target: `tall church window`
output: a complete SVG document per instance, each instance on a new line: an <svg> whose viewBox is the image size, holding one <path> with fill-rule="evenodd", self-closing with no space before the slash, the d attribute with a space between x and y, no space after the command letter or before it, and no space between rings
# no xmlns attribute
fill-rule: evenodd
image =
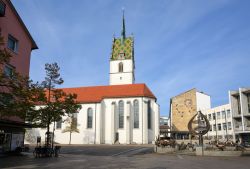
<svg viewBox="0 0 250 169"><path fill-rule="evenodd" d="M149 100L148 103L147 109L148 115L148 129L151 129L152 125L151 123L152 119L151 120L152 116L151 107L151 103Z"/></svg>
<svg viewBox="0 0 250 169"><path fill-rule="evenodd" d="M121 61L119 64L119 72L123 72L123 63Z"/></svg>
<svg viewBox="0 0 250 169"><path fill-rule="evenodd" d="M119 101L118 109L119 117L119 128L123 128L124 126L124 102L123 101Z"/></svg>
<svg viewBox="0 0 250 169"><path fill-rule="evenodd" d="M139 128L139 105L138 100L134 100L134 128Z"/></svg>
<svg viewBox="0 0 250 169"><path fill-rule="evenodd" d="M62 127L62 118L60 118L56 123L56 129L61 129Z"/></svg>
<svg viewBox="0 0 250 169"><path fill-rule="evenodd" d="M93 120L93 109L92 108L88 108L87 113L87 128L92 128Z"/></svg>

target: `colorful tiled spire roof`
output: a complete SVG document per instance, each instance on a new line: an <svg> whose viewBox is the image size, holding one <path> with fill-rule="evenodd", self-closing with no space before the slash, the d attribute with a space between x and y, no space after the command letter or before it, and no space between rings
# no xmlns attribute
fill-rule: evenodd
<svg viewBox="0 0 250 169"><path fill-rule="evenodd" d="M113 40L112 49L111 60L124 59L133 59L134 51L134 39L131 35L131 37L126 37L125 19L124 12L123 10L122 26L121 37L119 38L115 38L114 36Z"/></svg>

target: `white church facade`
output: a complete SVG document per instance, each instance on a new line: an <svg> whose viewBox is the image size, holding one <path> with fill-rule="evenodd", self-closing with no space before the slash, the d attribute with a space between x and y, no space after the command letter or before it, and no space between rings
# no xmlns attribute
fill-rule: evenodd
<svg viewBox="0 0 250 169"><path fill-rule="evenodd" d="M159 106L156 101L157 99L147 86L146 84L135 84L135 80L134 71L135 67L134 56L134 41L133 37L126 37L125 30L125 22L123 16L122 32L120 38L113 38L112 53L110 59L110 84L106 86L97 86L73 88L66 88L62 89L67 93L77 93L77 100L81 105L82 107L79 113L75 113L75 118L79 132L80 133L72 133L71 140L71 144L142 144L151 144L159 133ZM69 133L62 133L68 124L64 122L67 118L62 116L62 120L56 123L54 140L58 143L65 144L69 144ZM44 140L46 129L32 129L35 136L41 136L43 141ZM53 125L51 125L51 129L53 129Z"/></svg>

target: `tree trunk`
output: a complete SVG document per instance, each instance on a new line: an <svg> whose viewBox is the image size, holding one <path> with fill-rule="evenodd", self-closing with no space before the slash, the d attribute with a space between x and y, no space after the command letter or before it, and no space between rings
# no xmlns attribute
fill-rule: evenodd
<svg viewBox="0 0 250 169"><path fill-rule="evenodd" d="M55 120L54 123L53 128L52 141L52 150L54 146L54 138L55 126Z"/></svg>
<svg viewBox="0 0 250 169"><path fill-rule="evenodd" d="M49 123L47 123L47 127L46 138L46 147L50 146L49 145L49 135L50 127Z"/></svg>

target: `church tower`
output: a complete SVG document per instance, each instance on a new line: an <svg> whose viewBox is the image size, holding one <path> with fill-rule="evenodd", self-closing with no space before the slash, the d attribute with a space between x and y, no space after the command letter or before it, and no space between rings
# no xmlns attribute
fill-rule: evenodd
<svg viewBox="0 0 250 169"><path fill-rule="evenodd" d="M119 38L114 37L113 39L112 50L110 61L110 85L131 84L133 84L135 80L134 73L135 66L134 63L134 40L133 36L127 37L126 38L125 23L124 12L123 10L122 26L121 37Z"/></svg>

